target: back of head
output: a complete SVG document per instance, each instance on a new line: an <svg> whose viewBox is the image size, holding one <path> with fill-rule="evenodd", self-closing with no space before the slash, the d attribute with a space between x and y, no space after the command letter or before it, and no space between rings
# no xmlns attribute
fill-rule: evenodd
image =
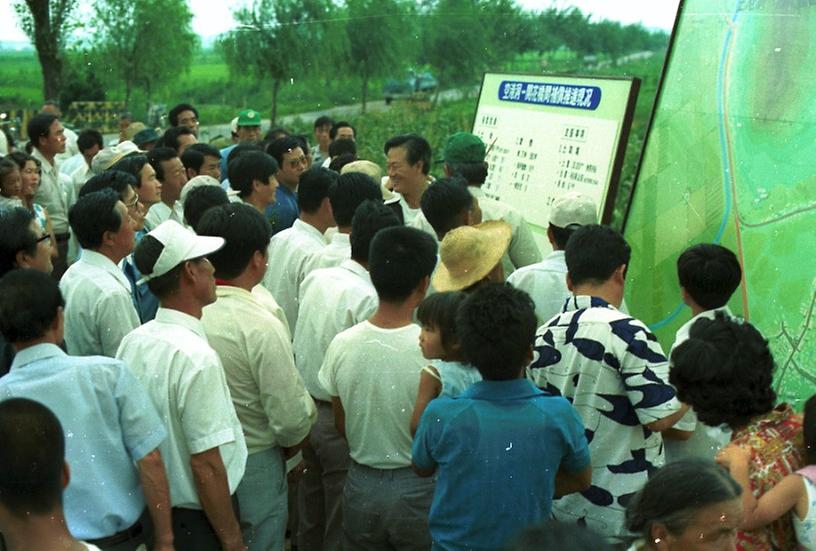
<svg viewBox="0 0 816 551"><path fill-rule="evenodd" d="M739 262L735 254L725 247L715 244L699 244L688 248L680 256L677 261L677 267L679 282L696 304L707 310L720 308L726 305L731 296L740 284L742 274Z"/></svg>
<svg viewBox="0 0 816 551"><path fill-rule="evenodd" d="M232 159L229 163L227 172L231 188L239 192L239 196L243 198L247 197L252 194L254 181L260 181L266 184L269 180L269 178L275 175L279 169L279 165L273 157L268 154L258 151L246 151L236 158Z"/></svg>
<svg viewBox="0 0 816 551"><path fill-rule="evenodd" d="M422 212L441 240L448 231L465 224L468 212L473 208L473 198L467 188L467 182L460 178L441 178L430 185L423 194L420 201Z"/></svg>
<svg viewBox="0 0 816 551"><path fill-rule="evenodd" d="M319 167L312 167L301 174L298 188L297 199L298 207L301 212L312 213L316 212L320 207L325 199L330 197L338 178L337 173L327 169Z"/></svg>
<svg viewBox="0 0 816 551"><path fill-rule="evenodd" d="M357 151L356 142L346 139L336 139L330 143L328 150L329 156L332 158L346 154L350 154L356 157Z"/></svg>
<svg viewBox="0 0 816 551"><path fill-rule="evenodd" d="M695 322L690 331L689 339L673 349L671 358L670 382L676 387L679 400L692 406L700 421L707 425L718 426L725 423L732 427L739 427L748 423L753 417L769 412L775 405L776 395L772 387L774 364L768 343L751 324L732 321L719 312L714 319L702 318Z"/></svg>
<svg viewBox="0 0 816 551"><path fill-rule="evenodd" d="M175 149L168 147L156 147L146 154L148 161L156 172L156 178L160 181L164 182L165 176L162 164L164 162L169 161L179 156Z"/></svg>
<svg viewBox="0 0 816 551"><path fill-rule="evenodd" d="M400 222L393 210L378 201L372 200L366 200L358 207L353 217L350 237L351 253L351 258L360 262L368 262L371 242L378 232L386 228L400 225Z"/></svg>
<svg viewBox="0 0 816 551"><path fill-rule="evenodd" d="M93 129L87 129L79 132L77 139L77 146L80 152L84 153L86 151L92 148L96 145L101 150L104 146L104 142L102 134L98 131Z"/></svg>
<svg viewBox="0 0 816 551"><path fill-rule="evenodd" d="M31 256L36 253L37 239L31 228L31 224L34 219L33 215L28 209L21 207L0 209L0 256L0 277L15 268L17 253L24 252Z"/></svg>
<svg viewBox="0 0 816 551"><path fill-rule="evenodd" d="M580 227L570 238L565 249L565 258L570 279L574 285L586 283L601 284L609 279L621 265L628 265L631 257L631 250L621 234L616 230L608 226L593 224Z"/></svg>
<svg viewBox="0 0 816 551"><path fill-rule="evenodd" d="M273 140L266 148L266 152L274 158L279 166L282 166L284 162L284 155L296 149L301 147L301 143L295 138L291 136L287 136Z"/></svg>
<svg viewBox="0 0 816 551"><path fill-rule="evenodd" d="M166 130L162 138L163 147L173 148L177 153L182 145L179 137L186 135L195 136L195 134L191 129L186 126L175 126Z"/></svg>
<svg viewBox="0 0 816 551"><path fill-rule="evenodd" d="M108 169L110 171L117 171L126 172L132 175L136 178L136 182L135 187L141 187L141 179L140 174L145 164L149 163L146 155L142 154L132 154L123 158L117 162Z"/></svg>
<svg viewBox="0 0 816 551"><path fill-rule="evenodd" d="M568 551L612 551L612 547L600 536L588 528L576 524L559 522L554 520L550 520L541 524L529 527L523 531L511 545L505 551L545 551L549 550Z"/></svg>
<svg viewBox="0 0 816 551"><path fill-rule="evenodd" d="M430 276L436 264L437 245L433 238L425 232L417 229L403 226L385 228L377 233L372 240L369 255L369 272L380 301L397 303L405 301L426 277Z"/></svg>
<svg viewBox="0 0 816 551"><path fill-rule="evenodd" d="M458 132L448 137L443 154L448 173L454 176L461 176L468 184L481 185L485 181L488 173L485 161L486 153L486 147L482 139L472 133Z"/></svg>
<svg viewBox="0 0 816 551"><path fill-rule="evenodd" d="M118 194L113 189L108 188L86 194L80 197L69 211L69 223L80 244L83 248L93 250L97 249L102 245L104 232L117 232L120 228L123 221L120 212L115 208L120 199Z"/></svg>
<svg viewBox="0 0 816 551"><path fill-rule="evenodd" d="M406 151L406 160L411 166L421 161L423 164L422 172L427 175L430 171L432 151L430 145L426 139L416 134L406 134L393 137L386 142L384 146L384 152L387 156L389 150L396 147L403 147Z"/></svg>
<svg viewBox="0 0 816 551"><path fill-rule="evenodd" d="M22 343L42 338L57 318L58 309L65 305L57 282L48 274L32 269L19 269L8 272L0 281L0 333L11 343Z"/></svg>
<svg viewBox="0 0 816 551"><path fill-rule="evenodd" d="M185 149L180 158L185 169L191 169L198 173L200 171L205 159L204 154L200 151L192 148L192 146Z"/></svg>
<svg viewBox="0 0 816 551"><path fill-rule="evenodd" d="M328 168L333 171L339 174L341 173L344 166L357 160L357 156L355 154L345 153L336 157L331 160Z"/></svg>
<svg viewBox="0 0 816 551"><path fill-rule="evenodd" d="M248 152L252 151L256 151L263 152L263 149L257 145L248 143L236 144L229 153L227 157L227 166L235 159Z"/></svg>
<svg viewBox="0 0 816 551"><path fill-rule="evenodd" d="M135 188L137 183L137 178L130 173L111 169L92 177L84 184L79 193L80 198L92 193L100 191L104 189L112 189L120 198L123 197L129 187Z"/></svg>
<svg viewBox="0 0 816 551"><path fill-rule="evenodd" d="M531 359L531 348L534 338L537 323L532 300L525 292L518 290L507 284L494 283L481 286L470 295L460 307L457 318L457 329L463 355L468 362L475 366L486 380L506 380L518 378L522 369Z"/></svg>
<svg viewBox="0 0 816 551"><path fill-rule="evenodd" d="M264 216L257 209L242 203L232 203L208 209L197 224L197 234L224 238L225 243L224 247L208 256L215 269L215 277L223 279L231 280L243 273L256 251L265 254L272 234L271 226Z"/></svg>
<svg viewBox="0 0 816 551"><path fill-rule="evenodd" d="M662 524L670 534L679 535L692 523L697 512L706 507L738 499L742 491L740 486L727 471L710 459L698 458L687 458L667 464L652 474L643 488L629 501L626 511L626 527L632 532L643 535L646 539L652 539L651 530L655 524Z"/></svg>
<svg viewBox="0 0 816 551"><path fill-rule="evenodd" d="M27 125L27 134L31 143L36 147L39 145L39 138L48 137L50 128L54 121L58 120L58 117L52 113L38 113L30 119Z"/></svg>
<svg viewBox="0 0 816 551"><path fill-rule="evenodd" d="M196 108L190 104L186 103L181 103L174 106L168 113L168 121L172 127L177 127L179 124L178 116L184 111L192 111L197 119L199 114Z"/></svg>
<svg viewBox="0 0 816 551"><path fill-rule="evenodd" d="M378 184L370 177L361 173L347 173L339 176L335 187L330 197L331 204L335 220L338 226L345 227L350 226L356 209L365 200L381 200L382 195Z"/></svg>
<svg viewBox="0 0 816 551"><path fill-rule="evenodd" d="M26 521L31 515L40 516L52 513L61 506L62 486L65 446L62 426L53 412L41 403L24 398L14 398L0 402L0 454L0 504L15 518Z"/></svg>
<svg viewBox="0 0 816 551"><path fill-rule="evenodd" d="M183 203L184 211L184 217L188 225L198 233L198 225L201 218L207 210L214 207L229 204L229 199L227 193L219 186L204 185L193 188L187 193Z"/></svg>

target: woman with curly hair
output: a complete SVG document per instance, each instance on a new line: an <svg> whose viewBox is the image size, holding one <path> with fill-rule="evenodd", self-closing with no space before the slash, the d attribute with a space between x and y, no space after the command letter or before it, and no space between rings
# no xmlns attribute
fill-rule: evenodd
<svg viewBox="0 0 816 551"><path fill-rule="evenodd" d="M803 466L804 451L801 419L788 404L782 403L775 407L776 395L772 387L774 364L767 342L752 325L729 320L719 313L714 320L701 319L692 326L689 340L677 347L672 356L673 367L670 373L670 381L677 389L679 400L692 406L700 421L709 426L728 425L733 431L731 445L750 449L749 471L750 490L758 499L787 476ZM771 524L756 530L741 530L738 534L738 548L743 551L797 548L790 514Z"/></svg>

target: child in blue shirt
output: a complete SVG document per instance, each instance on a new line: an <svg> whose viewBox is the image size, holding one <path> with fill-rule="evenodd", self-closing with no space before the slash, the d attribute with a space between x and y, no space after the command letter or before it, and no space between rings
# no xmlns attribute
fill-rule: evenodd
<svg viewBox="0 0 816 551"><path fill-rule="evenodd" d="M592 481L588 447L581 418L566 399L546 393L524 378L524 369L532 360L532 346L536 325L533 303L527 294L504 284L488 284L465 299L457 313L456 329L464 359L478 369L484 380L474 384L457 398L442 396L431 401L422 416L413 443L413 467L420 476L431 476L438 470L438 479L430 514L430 529L434 551L493 550L502 548L525 528L550 517L553 496L586 490Z"/></svg>

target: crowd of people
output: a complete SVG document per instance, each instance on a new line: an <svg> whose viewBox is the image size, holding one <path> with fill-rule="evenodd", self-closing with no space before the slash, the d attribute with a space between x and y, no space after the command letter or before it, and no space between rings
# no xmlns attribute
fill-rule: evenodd
<svg viewBox="0 0 816 551"><path fill-rule="evenodd" d="M358 159L354 126L322 116L315 121L313 138L274 128L263 134L260 113L246 108L231 123L233 144L220 149L198 141L199 111L187 103L172 108L165 131L134 125L110 145L93 129L68 137L54 103L27 123L29 142L0 160L0 549L205 550L433 550L519 551L537 549L726 550L816 549L816 396L806 402L803 415L777 400L773 387L774 361L765 338L726 306L744 277L736 255L720 244L693 244L677 258L678 292L691 313L672 343L661 343L643 322L629 314L623 300L631 249L618 230L598 224L598 206L587 196L567 192L553 203L545 229L546 257L519 211L485 193L487 147L478 136L460 131L447 138L435 178L430 144L416 133L395 136L383 144L386 172L372 159Z"/></svg>

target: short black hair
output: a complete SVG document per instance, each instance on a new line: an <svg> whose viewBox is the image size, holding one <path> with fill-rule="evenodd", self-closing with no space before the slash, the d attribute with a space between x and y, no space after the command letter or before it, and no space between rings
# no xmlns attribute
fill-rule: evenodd
<svg viewBox="0 0 816 551"><path fill-rule="evenodd" d="M264 142L269 142L285 137L291 136L291 132L285 128L281 127L275 127L268 130L264 137Z"/></svg>
<svg viewBox="0 0 816 551"><path fill-rule="evenodd" d="M334 218L338 226L343 227L350 226L356 209L365 200L382 200L382 194L380 187L370 176L360 173L347 173L339 176L335 187L330 197Z"/></svg>
<svg viewBox="0 0 816 551"><path fill-rule="evenodd" d="M204 142L199 142L190 145L185 151L185 153L188 151L196 151L201 153L205 156L215 157L220 159L221 155L220 151L215 147L208 143Z"/></svg>
<svg viewBox="0 0 816 551"><path fill-rule="evenodd" d="M333 120L329 117L324 115L315 119L313 128L316 129L328 125L333 126L334 124Z"/></svg>
<svg viewBox="0 0 816 551"><path fill-rule="evenodd" d="M168 147L174 149L178 153L181 146L179 139L181 135L190 135L195 136L195 134L188 126L174 126L168 129L167 129L162 137L162 142L164 147Z"/></svg>
<svg viewBox="0 0 816 551"><path fill-rule="evenodd" d="M196 173L200 172L202 166L205 160L205 155L200 151L192 149L192 147L187 147L180 157L185 169L193 169Z"/></svg>
<svg viewBox="0 0 816 551"><path fill-rule="evenodd" d="M214 267L216 277L229 280L239 276L246 268L255 252L266 253L272 233L271 225L264 215L250 205L239 203L232 203L212 208L205 212L196 228L198 234L225 238L225 246L207 256Z"/></svg>
<svg viewBox="0 0 816 551"><path fill-rule="evenodd" d="M156 177L160 182L164 182L164 171L162 167L162 162L166 162L178 157L178 153L175 149L168 147L157 147L146 153L148 161L154 169L156 173Z"/></svg>
<svg viewBox="0 0 816 551"><path fill-rule="evenodd" d="M42 338L57 318L59 308L65 306L58 283L51 275L32 269L16 269L9 272L0 279L0 331L9 343L20 343Z"/></svg>
<svg viewBox="0 0 816 551"><path fill-rule="evenodd" d="M164 249L164 245L157 239L148 233L142 237L137 244L133 254L133 260L138 270L143 274L151 274L159 257ZM150 278L147 283L149 289L160 301L165 298L178 291L180 283L180 277L184 262L162 275L154 278Z"/></svg>
<svg viewBox="0 0 816 551"><path fill-rule="evenodd" d="M243 144L238 144L228 153L227 158L227 166L235 159L248 152L252 151L256 151L263 152L264 150L256 144L242 143Z"/></svg>
<svg viewBox="0 0 816 551"><path fill-rule="evenodd" d="M16 261L17 252L22 251L31 256L36 255L37 239L34 233L30 228L34 217L33 213L24 207L14 207L12 208L0 209L0 254L0 276L12 270L17 266Z"/></svg>
<svg viewBox="0 0 816 551"><path fill-rule="evenodd" d="M16 150L9 154L6 158L11 160L15 162L18 166L20 170L23 170L27 162L30 161L34 162L39 170L41 167L41 162L37 159L28 153L24 151L20 150Z"/></svg>
<svg viewBox="0 0 816 551"><path fill-rule="evenodd" d="M284 155L292 151L297 148L302 148L301 144L294 136L288 136L272 140L266 147L266 153L272 156L276 160L278 165L282 167L284 160Z"/></svg>
<svg viewBox="0 0 816 551"><path fill-rule="evenodd" d="M357 134L356 130L349 122L345 121L339 121L334 123L330 132L330 139L334 140L336 138L338 130L345 127L351 128L353 133L356 139Z"/></svg>
<svg viewBox="0 0 816 551"><path fill-rule="evenodd" d="M279 166L275 159L269 154L258 151L246 151L229 162L227 172L231 188L239 192L239 196L243 198L248 197L253 192L253 182L257 180L266 184L271 176L273 176L279 171Z"/></svg>
<svg viewBox="0 0 816 551"><path fill-rule="evenodd" d="M432 151L429 142L424 138L416 134L406 134L393 137L386 142L384 148L384 152L387 156L389 150L400 146L406 150L406 160L410 165L414 165L419 162L423 163L422 173L426 175L430 172Z"/></svg>
<svg viewBox="0 0 816 551"><path fill-rule="evenodd" d="M184 218L189 226L198 234L198 225L201 218L207 210L214 207L229 204L229 199L226 191L221 186L207 185L193 187L187 194L183 206Z"/></svg>
<svg viewBox="0 0 816 551"><path fill-rule="evenodd" d="M31 515L44 515L52 512L62 504L62 477L65 460L65 440L62 426L54 413L43 404L26 398L12 398L0 402L0 440L3 444L0 448L0 502L9 513L19 519L26 519Z"/></svg>
<svg viewBox="0 0 816 551"><path fill-rule="evenodd" d="M488 165L484 162L458 163L446 162L449 171L452 176L459 176L466 180L467 184L473 184L480 185L484 183L488 174Z"/></svg>
<svg viewBox="0 0 816 551"><path fill-rule="evenodd" d="M329 143L328 153L331 158L345 154L352 154L356 156L357 152L356 142L346 139L336 139Z"/></svg>
<svg viewBox="0 0 816 551"><path fill-rule="evenodd" d="M50 126L60 118L51 113L38 113L29 120L27 126L27 134L33 147L38 147L39 143L39 138L44 137L48 137L50 130Z"/></svg>
<svg viewBox="0 0 816 551"><path fill-rule="evenodd" d="M688 340L680 344L672 351L669 378L677 390L677 399L692 406L701 423L711 426L727 424L733 428L745 425L754 417L772 411L776 401L776 394L773 389L774 361L766 339L750 324L737 322L725 317L722 312L717 312L715 319L701 318L691 326Z"/></svg>
<svg viewBox="0 0 816 551"><path fill-rule="evenodd" d="M129 187L136 189L137 178L128 172L109 169L102 173L91 177L83 186L80 190L78 195L80 198L92 193L105 189L111 189L116 192L120 199L124 199L124 194Z"/></svg>
<svg viewBox="0 0 816 551"><path fill-rule="evenodd" d="M181 103L174 106L168 113L168 121L172 127L177 127L179 123L178 122L178 117L180 113L187 110L192 111L197 118L199 117L199 113L197 109L193 106L187 103Z"/></svg>
<svg viewBox="0 0 816 551"><path fill-rule="evenodd" d="M372 240L379 231L386 228L400 225L400 221L394 211L380 201L366 200L357 208L353 217L350 237L351 253L351 258L364 263L369 260L370 246Z"/></svg>
<svg viewBox="0 0 816 551"><path fill-rule="evenodd" d="M393 302L401 302L408 298L425 277L429 277L437 264L437 245L434 239L427 233L417 229L403 226L385 228L378 232L372 240L369 256L369 272L380 301Z"/></svg>
<svg viewBox="0 0 816 551"><path fill-rule="evenodd" d="M353 154L346 153L341 155L340 155L331 160L328 168L332 171L339 174L344 166L359 159Z"/></svg>
<svg viewBox="0 0 816 551"><path fill-rule="evenodd" d="M677 258L677 271L680 284L697 304L707 310L720 308L726 305L730 298L741 282L742 272L738 259L732 251L718 244L709 244L705 243L692 246L688 248Z"/></svg>
<svg viewBox="0 0 816 551"><path fill-rule="evenodd" d="M437 292L428 296L421 302L417 310L416 316L421 325L425 327L435 328L439 333L442 346L448 352L452 346L459 342L456 319L459 309L468 295L460 291Z"/></svg>
<svg viewBox="0 0 816 551"><path fill-rule="evenodd" d="M104 140L102 134L98 131L94 129L85 129L78 134L77 139L77 146L80 152L84 152L90 149L96 144L100 149L104 148Z"/></svg>
<svg viewBox="0 0 816 551"><path fill-rule="evenodd" d="M556 246L559 250L564 250L569 239L576 230L582 226L579 224L570 224L563 228L554 225L550 223L548 228L551 234Z"/></svg>
<svg viewBox="0 0 816 551"><path fill-rule="evenodd" d="M137 189L140 188L142 183L140 174L145 164L148 164L148 159L146 155L142 154L130 154L118 161L109 168L108 171L117 171L126 172L132 175L136 178L136 182L133 186Z"/></svg>
<svg viewBox="0 0 816 551"><path fill-rule="evenodd" d="M298 187L297 198L298 207L301 212L312 213L316 212L320 207L324 199L329 198L339 177L337 173L325 168L317 167L312 167L302 173L300 179Z"/></svg>
<svg viewBox="0 0 816 551"><path fill-rule="evenodd" d="M537 551L555 549L562 551L585 551L589 549L593 551L612 551L613 547L606 542L604 538L589 528L583 525L552 520L548 520L539 524L530 526L522 531L514 541L504 551Z"/></svg>
<svg viewBox="0 0 816 551"><path fill-rule="evenodd" d="M106 188L81 196L70 209L68 215L70 226L83 248L93 250L98 248L102 245L104 232L118 232L123 222L121 214L115 207L120 200L119 195L112 189Z"/></svg>
<svg viewBox="0 0 816 551"><path fill-rule="evenodd" d="M528 294L505 283L493 283L481 286L468 296L459 309L457 317L457 328L463 355L468 362L475 366L486 380L507 380L517 378L524 367L534 341L537 324L533 302Z"/></svg>
<svg viewBox="0 0 816 551"><path fill-rule="evenodd" d="M311 151L308 139L305 135L301 134L296 134L291 136L299 142L301 148L306 156L309 156Z"/></svg>
<svg viewBox="0 0 816 551"><path fill-rule="evenodd" d="M565 249L565 258L568 269L568 275L574 285L590 282L600 284L608 280L621 265L628 265L631 257L631 249L620 233L616 230L608 226L593 224L580 227L569 239Z"/></svg>
<svg viewBox="0 0 816 551"><path fill-rule="evenodd" d="M421 211L436 233L440 238L453 229L462 225L462 216L473 208L473 197L467 188L467 182L457 176L453 178L442 178L437 180L425 190L420 201Z"/></svg>

